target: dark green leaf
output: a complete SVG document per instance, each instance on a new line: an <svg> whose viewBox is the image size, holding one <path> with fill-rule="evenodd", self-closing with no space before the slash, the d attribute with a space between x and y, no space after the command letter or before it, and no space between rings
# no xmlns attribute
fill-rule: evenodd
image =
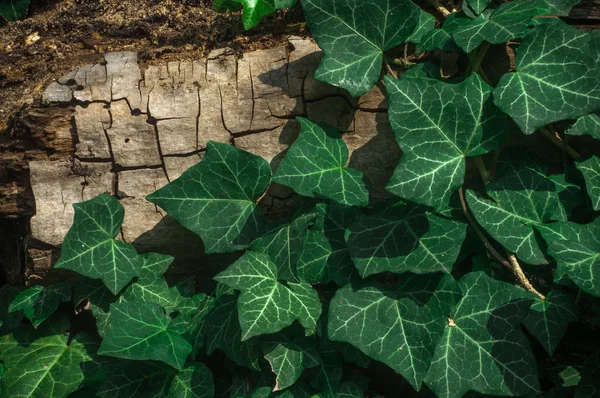
<svg viewBox="0 0 600 398"><path fill-rule="evenodd" d="M460 49L453 40L452 35L461 27L469 23L469 19L461 17L459 13L452 13L444 22L441 28L428 31L423 37L416 48L417 52L428 51L439 49L446 51L455 51L460 52Z"/></svg>
<svg viewBox="0 0 600 398"><path fill-rule="evenodd" d="M389 117L397 142L404 153L387 187L389 191L403 198L440 209L448 207L451 195L462 185L465 173L465 157L480 155L494 150L503 139L507 131L507 120L491 102L491 89L476 73L460 84L451 84L428 79L410 79L398 80L386 77L386 86L390 103Z"/></svg>
<svg viewBox="0 0 600 398"><path fill-rule="evenodd" d="M75 210L74 221L62 244L61 256L54 268L66 268L93 279L102 279L108 288L113 294L117 294L134 277L139 276L142 262L133 246L124 242L112 239L119 233L124 216L124 209L117 199L107 194L103 194L95 198L84 202L72 204Z"/></svg>
<svg viewBox="0 0 600 398"><path fill-rule="evenodd" d="M8 20L16 21L24 18L27 14L28 8L31 0L2 0L0 3L0 15Z"/></svg>
<svg viewBox="0 0 600 398"><path fill-rule="evenodd" d="M427 273L439 271L450 273L459 253L466 231L466 225L458 222L437 216L424 208L417 206L399 203L376 215L360 217L350 228L350 234L348 238L348 247L353 261L363 279L372 274L388 271L396 273L410 272L419 273Z"/></svg>
<svg viewBox="0 0 600 398"><path fill-rule="evenodd" d="M593 156L586 160L575 163L578 170L582 173L585 180L586 190L592 202L593 210L600 210L600 158Z"/></svg>
<svg viewBox="0 0 600 398"><path fill-rule="evenodd" d="M340 133L333 128L326 125L313 123L307 119L298 117L302 129L298 138L289 149L273 177L273 181L290 187L296 192L304 196L331 199L345 205L366 205L368 201L368 193L363 180L363 173L357 170L345 167L349 156L348 148L341 138Z"/></svg>
<svg viewBox="0 0 600 398"><path fill-rule="evenodd" d="M3 285L5 286L0 287L0 336L7 334L20 325L24 315L22 311L9 311L9 307L21 290L22 286Z"/></svg>
<svg viewBox="0 0 600 398"><path fill-rule="evenodd" d="M459 283L463 298L452 311L437 346L425 381L437 396L450 397L460 397L469 390L492 395L518 395L535 394L540 392L535 362L527 339L518 326L526 315L533 298L532 294L513 285L491 279L482 272L472 272L462 277Z"/></svg>
<svg viewBox="0 0 600 398"><path fill-rule="evenodd" d="M61 282L45 288L39 285L33 287L25 290L18 294L15 299L11 304L9 308L9 312L23 310L26 317L31 321L32 325L36 328L45 320L51 316L58 308L61 301L64 302L71 300L71 284L67 282Z"/></svg>
<svg viewBox="0 0 600 398"><path fill-rule="evenodd" d="M237 304L239 313L239 319L242 330L242 341L257 335L274 333L291 324L294 320L298 320L306 330L307 335L314 333L316 328L316 322L321 313L321 304L316 292L308 283L293 283L281 284L278 280L277 267L265 254L248 251L237 261L215 277L216 280L230 287L241 291Z"/></svg>
<svg viewBox="0 0 600 398"><path fill-rule="evenodd" d="M179 372L174 378L172 382L168 393L166 397L169 398L213 398L214 394L214 389L212 373L203 363L194 363Z"/></svg>
<svg viewBox="0 0 600 398"><path fill-rule="evenodd" d="M592 398L597 397L600 393L600 353L594 353L586 358L581 379L576 389L575 398Z"/></svg>
<svg viewBox="0 0 600 398"><path fill-rule="evenodd" d="M315 74L316 79L348 90L351 95L357 97L369 91L379 79L383 61L383 52L393 48L408 40L422 20L422 11L409 0L365 0L357 2L322 0L303 0L302 4L307 21L313 36L324 53L321 63Z"/></svg>
<svg viewBox="0 0 600 398"><path fill-rule="evenodd" d="M568 16L571 9L582 0L545 0L550 7L550 11L548 15L557 16Z"/></svg>
<svg viewBox="0 0 600 398"><path fill-rule="evenodd" d="M185 227L200 235L205 245L206 253L227 252L246 248L256 235L262 225L264 216L255 203L261 196L269 184L271 174L269 164L262 158L229 145L210 141L201 162L187 170L182 176L147 197L149 201L158 205Z"/></svg>
<svg viewBox="0 0 600 398"><path fill-rule="evenodd" d="M529 134L551 122L578 117L597 110L600 106L600 81L597 77L600 73L600 65L589 51L592 38L589 34L567 25L560 21L555 21L537 27L523 39L516 56L516 71L503 75L494 91L494 103L511 116L525 134Z"/></svg>
<svg viewBox="0 0 600 398"><path fill-rule="evenodd" d="M594 114L590 114L578 118L574 125L570 129L566 130L566 134L579 136L582 135L589 135L598 140L600 140L600 116Z"/></svg>
<svg viewBox="0 0 600 398"><path fill-rule="evenodd" d="M170 386L176 371L170 368L162 366L156 363L140 361L133 362L129 361L125 361L112 368L106 380L100 387L96 397L103 398L131 398L135 397L152 398L164 398Z"/></svg>
<svg viewBox="0 0 600 398"><path fill-rule="evenodd" d="M162 361L178 369L182 370L186 359L193 347L182 337L169 327L171 320L162 307L154 303L131 302L123 302L116 304L111 304L110 308L111 314L111 327L105 335L99 350L98 354L127 359L146 360L155 360Z"/></svg>
<svg viewBox="0 0 600 398"><path fill-rule="evenodd" d="M228 11L232 11L234 12L243 10L242 9L242 5L241 3L236 1L237 0L215 0L213 3L214 10L221 13Z"/></svg>

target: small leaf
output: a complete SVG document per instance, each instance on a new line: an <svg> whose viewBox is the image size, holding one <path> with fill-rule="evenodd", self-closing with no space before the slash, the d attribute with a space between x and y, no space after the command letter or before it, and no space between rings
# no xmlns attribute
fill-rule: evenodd
<svg viewBox="0 0 600 398"><path fill-rule="evenodd" d="M155 253L146 253L139 255L142 260L142 266L139 277L142 278L152 278L161 277L168 269L170 265L174 259L172 256L163 254Z"/></svg>
<svg viewBox="0 0 600 398"><path fill-rule="evenodd" d="M345 205L366 205L368 201L368 193L363 180L363 173L357 170L344 167L348 161L349 153L348 148L341 138L340 133L333 128L325 125L313 123L307 119L298 117L302 129L298 138L289 149L274 175L273 181L290 187L296 192L304 196L331 199Z"/></svg>
<svg viewBox="0 0 600 398"><path fill-rule="evenodd" d="M207 253L229 252L246 248L258 233L264 221L263 214L255 203L261 196L269 185L271 172L268 163L261 157L248 153L229 145L210 141L201 162L191 167L179 178L148 196L147 200L158 205L185 227L198 234L203 240Z"/></svg>
<svg viewBox="0 0 600 398"><path fill-rule="evenodd" d="M9 312L23 310L26 317L31 321L32 325L36 328L45 320L51 316L58 308L61 301L64 302L71 300L71 284L67 282L61 282L45 288L39 285L25 290L18 294L9 308Z"/></svg>
<svg viewBox="0 0 600 398"><path fill-rule="evenodd" d="M112 239L120 232L121 225L124 217L124 209L117 199L107 194L103 194L95 198L84 202L72 204L75 210L74 221L62 244L61 256L54 268L66 268L93 279L102 279L108 288L113 294L117 294L134 277L139 276L142 262L134 247L124 242Z"/></svg>
<svg viewBox="0 0 600 398"><path fill-rule="evenodd" d="M307 335L314 333L316 328L316 322L321 313L321 304L316 292L308 283L287 283L287 286L278 282L277 267L265 254L247 251L243 256L225 270L216 276L215 280L241 292L237 304L240 324L242 331L242 342L253 336L277 332L297 320L306 330Z"/></svg>
<svg viewBox="0 0 600 398"><path fill-rule="evenodd" d="M248 30L258 25L264 16L271 14L277 9L291 8L296 2L296 0L233 0L243 4L242 20L244 25L244 29ZM227 8L233 11L239 11L234 7L232 7L227 4Z"/></svg>
<svg viewBox="0 0 600 398"><path fill-rule="evenodd" d="M577 117L597 110L600 106L600 81L597 77L600 73L600 67L589 51L592 39L591 35L557 20L537 27L523 39L516 56L516 71L503 75L494 91L494 102L498 107L511 116L524 133L529 134L551 122Z"/></svg>
<svg viewBox="0 0 600 398"><path fill-rule="evenodd" d="M217 296L212 307L207 315L205 323L206 347L207 354L210 355L217 349L223 351L228 358L238 365L247 367L256 370L260 370L258 363L258 348L253 340L241 341L242 334L238 318L237 301L237 296L233 294L222 294Z"/></svg>
<svg viewBox="0 0 600 398"><path fill-rule="evenodd" d="M425 382L438 397L460 397L469 390L492 395L517 395L536 394L540 392L535 360L526 337L520 329L519 324L526 314L533 298L532 294L513 285L491 279L482 272L472 272L462 277L459 283L463 298L450 313L450 320L444 329L443 335L439 340Z"/></svg>
<svg viewBox="0 0 600 398"><path fill-rule="evenodd" d="M460 251L461 245L465 237L466 225L458 222L437 216L424 208L417 206L399 203L376 215L359 217L357 221L350 227L350 234L348 238L348 246L352 259L363 279L370 275L387 271L397 273L409 272L420 273L427 273L439 271L450 273Z"/></svg>
<svg viewBox="0 0 600 398"><path fill-rule="evenodd" d="M378 81L383 63L383 53L408 40L422 20L422 11L409 0L365 0L358 2L352 2L324 0L303 0L302 4L305 16L313 36L324 53L323 59L315 73L315 79L346 89L354 97L361 96L370 90Z"/></svg>
<svg viewBox="0 0 600 398"><path fill-rule="evenodd" d="M573 241L562 240L558 240L550 243L548 247L548 252L558 263L557 275L562 275L567 274L572 281L583 290L588 293L595 296L600 296L600 247L596 244L592 246Z"/></svg>
<svg viewBox="0 0 600 398"><path fill-rule="evenodd" d="M536 299L523 322L528 331L542 344L548 355L552 356L557 346L567 330L568 324L577 320L576 307L574 299L572 296L559 290L554 290L547 295L545 300Z"/></svg>
<svg viewBox="0 0 600 398"><path fill-rule="evenodd" d="M421 11L419 14L419 18L415 29L412 34L408 37L406 41L412 43L419 44L423 39L424 35L433 30L435 26L435 17L429 13Z"/></svg>
<svg viewBox="0 0 600 398"><path fill-rule="evenodd" d="M549 13L549 7L545 0L516 0L508 3L501 4L498 8L490 13L485 12L477 18L463 25L457 27L454 31L452 35L458 46L468 53L470 52L486 41L492 44L500 44L512 39L523 37L530 31L531 22L533 17Z"/></svg>
<svg viewBox="0 0 600 398"><path fill-rule="evenodd" d="M0 287L0 336L2 336L9 333L20 326L24 315L22 311L9 311L10 306L14 301L18 294L20 294L22 287L5 284L4 286Z"/></svg>
<svg viewBox="0 0 600 398"><path fill-rule="evenodd" d="M152 303L130 302L124 302L110 305L112 326L105 335L99 350L98 354L127 359L144 360L155 360L162 361L178 369L182 370L186 359L193 347L182 337L168 326L171 320L162 307Z"/></svg>
<svg viewBox="0 0 600 398"><path fill-rule="evenodd" d="M397 292L383 290L373 286L369 287L355 288L349 285L337 291L331 303L330 316L328 327L329 338L334 341L343 341L352 344L371 357L384 363L404 376L416 391L420 389L423 378L427 372L435 347L447 324L448 313L458 298L453 291L459 289L450 275L441 278L439 273L415 278L411 283L406 285L426 292L430 286L433 290L428 292L429 298L424 306L410 299L410 292L406 295L400 288Z"/></svg>
<svg viewBox="0 0 600 398"><path fill-rule="evenodd" d="M600 140L600 116L595 114L591 114L579 117L573 126L564 133L571 135L579 136L584 135L589 135L595 139Z"/></svg>
<svg viewBox="0 0 600 398"><path fill-rule="evenodd" d="M202 363L193 363L193 364L183 369L174 377L166 397L169 398L213 398L214 394L214 385L211 371Z"/></svg>
<svg viewBox="0 0 600 398"><path fill-rule="evenodd" d="M587 192L592 202L593 210L600 210L600 158L593 156L585 161L578 161L575 163L576 167L583 175L585 182Z"/></svg>
<svg viewBox="0 0 600 398"><path fill-rule="evenodd" d="M0 15L8 20L14 21L22 19L26 17L29 5L31 0L4 0L0 2Z"/></svg>
<svg viewBox="0 0 600 398"><path fill-rule="evenodd" d="M453 51L460 52L461 50L456 44L452 36L461 27L467 25L470 20L459 13L452 13L444 22L441 28L431 30L424 34L420 42L416 47L416 52L428 51L432 51L436 49L440 49L446 51Z"/></svg>
<svg viewBox="0 0 600 398"><path fill-rule="evenodd" d="M242 10L242 4L238 2L235 0L216 0L213 2L213 6L216 12L223 13L227 11L237 12Z"/></svg>
<svg viewBox="0 0 600 398"><path fill-rule="evenodd" d="M465 157L480 155L494 150L502 141L507 131L507 120L492 103L491 96L492 89L476 73L459 84L451 84L428 79L408 79L398 80L386 77L386 85L390 105L389 116L396 140L404 153L386 189L403 198L425 205L432 206L438 210L447 208L452 194L462 185L465 174Z"/></svg>
<svg viewBox="0 0 600 398"><path fill-rule="evenodd" d="M53 317L46 322L36 331L27 328L22 328L0 339L0 357L5 366L5 370L2 376L2 392L5 397L45 397L49 396L58 397L63 397L77 390L84 380L84 373L82 369L85 364L93 361L93 355L97 347L96 343L84 333L78 333L71 341L66 331L70 326L67 318Z"/></svg>
<svg viewBox="0 0 600 398"><path fill-rule="evenodd" d="M478 15L482 13L485 9L491 2L491 0L469 0L465 2L467 3L467 4L474 13Z"/></svg>
<svg viewBox="0 0 600 398"><path fill-rule="evenodd" d="M556 16L568 16L571 9L582 0L545 0L550 7L550 11L547 15Z"/></svg>

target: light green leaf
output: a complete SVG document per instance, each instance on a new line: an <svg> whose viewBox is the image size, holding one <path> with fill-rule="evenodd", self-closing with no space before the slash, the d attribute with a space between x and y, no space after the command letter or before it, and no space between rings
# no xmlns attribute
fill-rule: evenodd
<svg viewBox="0 0 600 398"><path fill-rule="evenodd" d="M98 354L127 359L144 360L155 360L162 361L180 370L183 369L186 358L192 350L191 344L169 327L171 320L162 307L153 303L131 302L124 302L110 305L111 315L111 327L105 335L99 350Z"/></svg>
<svg viewBox="0 0 600 398"><path fill-rule="evenodd" d="M506 248L515 253L522 260L531 264L542 264L547 262L534 228L550 220L558 214L560 209L560 203L554 182L540 174L535 168L529 167L518 168L518 163L516 168L503 175L499 180L489 183L487 189L488 194L494 201L486 199L471 191L467 191L467 202L476 220L489 234Z"/></svg>
<svg viewBox="0 0 600 398"><path fill-rule="evenodd" d="M263 17L273 13L277 9L291 8L296 2L296 0L232 0L243 4L242 20L244 25L244 29L248 30L258 25ZM235 11L239 10L227 4L227 8Z"/></svg>
<svg viewBox="0 0 600 398"><path fill-rule="evenodd" d="M98 346L85 333L78 333L69 343L69 334L65 332L69 327L68 319L53 317L43 324L37 331L27 328L18 329L9 335L3 336L0 340L0 357L5 366L5 370L2 376L2 389L3 397L18 398L28 398L65 397L70 393L77 390L84 381L84 374L82 368L84 364L93 361L93 356Z"/></svg>
<svg viewBox="0 0 600 398"><path fill-rule="evenodd" d="M529 309L533 295L513 285L491 279L482 272L472 272L462 277L459 283L463 297L451 313L435 351L425 382L438 397L461 397L470 389L484 394L516 396L539 393L540 389L536 369L536 364L529 344L519 325Z"/></svg>
<svg viewBox="0 0 600 398"><path fill-rule="evenodd" d="M211 371L202 363L193 363L178 373L174 378L169 389L167 396L167 398L213 398L214 394L214 385Z"/></svg>
<svg viewBox="0 0 600 398"><path fill-rule="evenodd" d="M264 221L263 214L255 203L261 196L269 185L271 172L269 165L263 158L243 151L227 144L217 143L211 141L201 162L187 170L181 177L148 196L147 200L158 205L185 227L198 234L203 240L207 253L228 252L246 248L259 231Z"/></svg>
<svg viewBox="0 0 600 398"><path fill-rule="evenodd" d="M547 295L545 301L537 298L531 306L527 316L523 321L524 325L531 334L542 344L548 355L552 356L558 344L566 332L569 323L577 320L577 310L574 299L572 296L559 290L554 290Z"/></svg>
<svg viewBox="0 0 600 398"><path fill-rule="evenodd" d="M26 17L29 5L31 0L4 0L0 2L0 15L10 21L14 21L22 19Z"/></svg>
<svg viewBox="0 0 600 398"><path fill-rule="evenodd" d="M72 204L75 210L74 221L62 244L61 256L54 268L66 268L93 279L102 279L108 288L113 294L117 294L134 277L139 276L142 262L134 247L124 242L113 239L120 231L124 215L123 207L116 198L106 194L103 194L95 198L84 202Z"/></svg>
<svg viewBox="0 0 600 398"><path fill-rule="evenodd" d="M512 39L523 37L530 31L531 23L533 17L549 13L549 7L545 0L515 0L501 5L496 9L489 13L487 11L477 18L463 25L457 27L452 35L457 45L463 49L467 53L478 47L482 43L486 41L492 44L500 44Z"/></svg>
<svg viewBox="0 0 600 398"><path fill-rule="evenodd" d="M36 328L45 320L51 316L58 308L61 301L64 302L71 300L71 284L67 282L61 282L45 288L39 285L25 290L19 293L9 308L9 312L23 310L26 317L31 321L32 325Z"/></svg>
<svg viewBox="0 0 600 398"><path fill-rule="evenodd" d="M600 106L600 81L597 77L600 73L600 66L593 57L589 50L592 41L591 35L557 20L537 27L523 39L516 56L516 71L503 75L494 91L494 101L497 106L510 115L524 133L529 134L551 122L578 117L597 110Z"/></svg>
<svg viewBox="0 0 600 398"><path fill-rule="evenodd" d="M548 15L557 16L568 16L571 9L582 0L545 0L550 7L550 11Z"/></svg>
<svg viewBox="0 0 600 398"><path fill-rule="evenodd" d="M308 236L308 232L307 228L314 222L316 212L309 212L296 217L292 222L275 227L269 232L255 240L249 249L266 254L277 265L277 273L280 280L298 282L296 265L301 254L303 246Z"/></svg>
<svg viewBox="0 0 600 398"><path fill-rule="evenodd" d="M131 398L135 397L152 398L164 398L176 372L174 369L162 366L156 363L141 361L136 361L134 367L131 361L125 361L118 365L111 368L110 372L106 380L100 387L97 393L97 397L102 398Z"/></svg>
<svg viewBox="0 0 600 398"><path fill-rule="evenodd" d="M324 53L323 59L315 73L315 79L346 89L354 97L361 96L370 90L379 79L383 61L383 52L392 49L410 38L421 20L422 11L409 0L365 0L357 2L322 0L303 0L302 4L305 16L313 36Z"/></svg>
<svg viewBox="0 0 600 398"><path fill-rule="evenodd" d="M337 291L331 302L328 328L329 338L334 341L342 341L350 343L371 357L384 363L402 375L416 390L420 389L423 378L427 372L435 347L447 324L448 313L458 299L456 282L449 275L433 274L414 277L405 286L414 289L420 289L423 294L429 296L426 303L415 303L411 296L420 293L414 291L406 293L399 289L394 292L371 286L356 288L349 285Z"/></svg>
<svg viewBox="0 0 600 398"><path fill-rule="evenodd" d="M465 157L481 155L495 149L503 139L507 131L507 120L492 103L491 96L492 89L475 73L460 84L451 84L428 79L412 79L398 80L386 77L386 86L390 103L389 116L396 140L403 151L403 155L387 187L389 191L403 198L441 210L448 206L451 195L462 185L465 173Z"/></svg>
<svg viewBox="0 0 600 398"><path fill-rule="evenodd" d="M583 175L585 182L587 192L592 202L593 210L600 210L600 158L593 156L587 160L575 162L576 167Z"/></svg>
<svg viewBox="0 0 600 398"><path fill-rule="evenodd" d="M242 331L242 342L256 335L274 333L291 324L294 320L298 320L305 329L307 335L314 333L316 328L316 322L321 313L321 304L316 292L308 283L288 283L284 285L278 282L277 266L264 254L247 251L243 256L225 270L216 276L215 280L241 292L237 304L240 324Z"/></svg>
<svg viewBox="0 0 600 398"><path fill-rule="evenodd" d="M579 136L582 135L589 135L598 140L600 140L600 116L595 114L590 114L583 116L579 117L573 126L569 129L565 131L566 134Z"/></svg>
<svg viewBox="0 0 600 398"><path fill-rule="evenodd" d="M368 193L363 180L363 172L345 167L349 156L348 148L341 138L340 133L330 126L314 123L304 118L298 117L301 127L301 131L297 140L292 144L278 168L273 177L273 181L290 187L296 192L304 196L331 199L345 205L368 205Z"/></svg>
<svg viewBox="0 0 600 398"><path fill-rule="evenodd" d="M298 276L301 280L311 283L327 283L332 281L342 286L349 282L352 277L356 272L347 248L345 238L345 230L350 227L359 211L354 207L348 207L332 203L316 205L317 216L313 227L309 229L307 238L297 265Z"/></svg>
<svg viewBox="0 0 600 398"><path fill-rule="evenodd" d="M259 352L254 338L247 341L241 341L242 333L238 319L237 300L237 296L232 293L218 295L206 318L205 327L207 354L210 355L217 349L223 351L228 358L238 365L248 367L255 370L260 370L258 363L258 358Z"/></svg>
<svg viewBox="0 0 600 398"><path fill-rule="evenodd" d="M348 248L353 261L363 279L370 275L387 271L397 273L409 272L420 273L427 273L439 271L450 273L460 251L461 246L466 234L466 224L440 217L427 211L424 207L399 203L375 215L359 217L357 221L350 227L350 234L348 238Z"/></svg>
<svg viewBox="0 0 600 398"><path fill-rule="evenodd" d="M444 22L441 28L431 30L425 33L421 41L416 48L417 52L428 51L432 51L436 49L440 49L446 51L455 51L460 52L461 50L456 44L452 36L455 31L469 23L470 19L466 18L462 15L458 13L452 13Z"/></svg>

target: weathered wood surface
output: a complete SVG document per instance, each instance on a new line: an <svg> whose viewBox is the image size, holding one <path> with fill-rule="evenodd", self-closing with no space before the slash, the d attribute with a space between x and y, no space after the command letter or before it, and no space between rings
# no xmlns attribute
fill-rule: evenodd
<svg viewBox="0 0 600 398"><path fill-rule="evenodd" d="M274 170L299 131L295 116L303 116L332 125L345 132L343 137L352 152L349 165L365 172L374 200L387 198L384 188L400 155L387 119L386 103L380 86L359 99L352 99L343 91L315 80L312 76L322 55L313 40L290 37L288 45L244 54L240 59L226 50L213 51L207 58L191 62L175 62L141 68L133 51L106 54L102 63L81 66L50 84L44 92L40 107L29 111L22 118L31 125L20 130L34 145L21 137L22 155L28 167L26 181L12 187L13 194L0 201L0 213L24 211L17 202L33 202L29 245L35 271L41 272L50 267L73 218L73 204L105 192L117 196L125 208L125 217L120 238L135 245L140 251L157 250L177 254L180 261L193 260L202 252L199 240L179 226L160 209L145 200L145 196L176 178L189 167L199 161L209 140L228 143L264 157ZM261 203L267 213L284 213L294 197L287 188L274 185Z"/></svg>

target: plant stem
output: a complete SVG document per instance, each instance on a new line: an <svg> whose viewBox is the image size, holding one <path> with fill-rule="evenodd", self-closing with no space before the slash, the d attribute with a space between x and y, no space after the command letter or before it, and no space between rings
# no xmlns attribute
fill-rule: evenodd
<svg viewBox="0 0 600 398"><path fill-rule="evenodd" d="M489 178L489 174L486 167L484 162L482 156L478 156L476 157L475 158L475 162L480 174L482 179L484 183L484 186L490 180Z"/></svg>
<svg viewBox="0 0 600 398"><path fill-rule="evenodd" d="M540 130L554 145L563 150L570 155L573 159L577 159L581 157L579 153L569 146L555 133L550 132L547 128L541 128Z"/></svg>
<svg viewBox="0 0 600 398"><path fill-rule="evenodd" d="M441 13L444 18L444 19L448 17L451 13L451 12L441 5L438 0L427 0L428 3L434 7Z"/></svg>
<svg viewBox="0 0 600 398"><path fill-rule="evenodd" d="M391 67L388 61L386 60L384 61L388 72L396 79L398 79L398 75L397 74Z"/></svg>
<svg viewBox="0 0 600 398"><path fill-rule="evenodd" d="M536 290L527 278L520 265L515 255L507 252L508 256L509 263L511 264L511 268L514 274L525 289L537 295L541 300L545 300L545 296Z"/></svg>
<svg viewBox="0 0 600 398"><path fill-rule="evenodd" d="M484 42L479 48L471 63L469 65L467 71L467 76L471 74L473 71L476 72L480 69L481 64L485 56L491 45L487 42Z"/></svg>
<svg viewBox="0 0 600 398"><path fill-rule="evenodd" d="M543 301L545 297L537 291L529 281L525 275L517 261L515 256L511 254L509 258L511 262L505 259L492 245L477 224L469 212L467 206L464 196L463 187L461 186L458 191L462 209L469 223L486 248L492 255L494 258L510 270L511 270L517 279L524 288L540 297Z"/></svg>
<svg viewBox="0 0 600 398"><path fill-rule="evenodd" d="M576 307L579 303L582 295L582 290L580 289L578 289L578 291L576 295L575 302Z"/></svg>

